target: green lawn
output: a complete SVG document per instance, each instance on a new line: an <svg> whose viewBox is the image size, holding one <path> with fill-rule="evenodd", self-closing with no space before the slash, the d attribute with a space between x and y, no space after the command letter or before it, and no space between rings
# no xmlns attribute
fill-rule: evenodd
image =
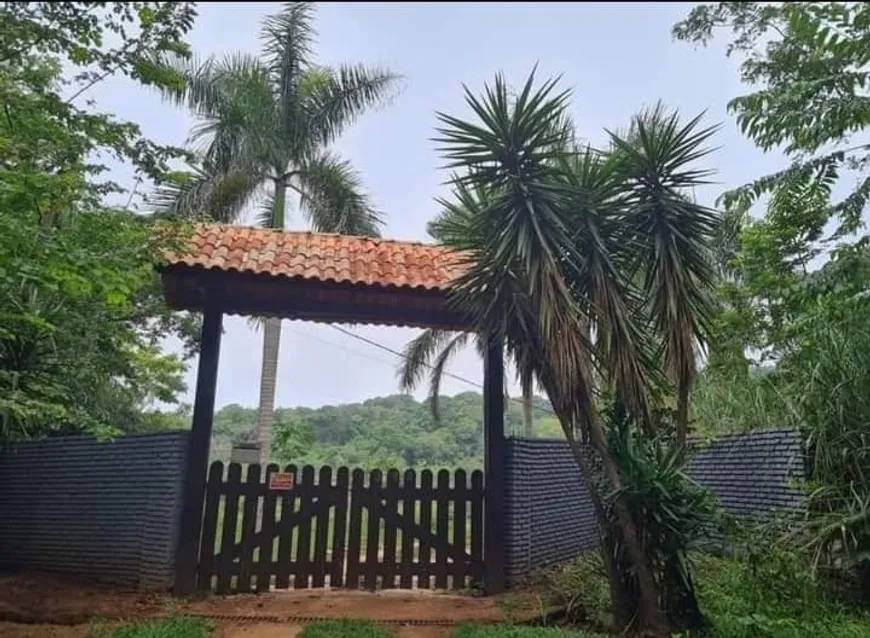
<svg viewBox="0 0 870 638"><path fill-rule="evenodd" d="M597 638L600 634L583 633L555 628L508 626L478 626L468 625L457 629L451 634L451 638Z"/></svg>
<svg viewBox="0 0 870 638"><path fill-rule="evenodd" d="M391 629L371 623L358 621L336 620L314 623L308 626L300 633L300 638L393 638L395 634Z"/></svg>
<svg viewBox="0 0 870 638"><path fill-rule="evenodd" d="M192 618L175 618L173 619L126 625L110 629L98 630L93 634L93 638L214 638L214 627L210 622ZM313 623L306 626L300 634L300 638L395 638L395 631L389 627L368 622L340 620ZM596 635L580 633L558 629L508 626L464 626L456 629L450 634L451 638L596 638Z"/></svg>
<svg viewBox="0 0 870 638"><path fill-rule="evenodd" d="M587 634L551 628L521 627L513 626L474 626L471 625L457 628L450 634L451 638L597 638L592 634ZM396 634L391 628L368 623L351 621L329 621L310 625L302 631L299 638L394 638Z"/></svg>
<svg viewBox="0 0 870 638"><path fill-rule="evenodd" d="M131 624L104 630L96 630L92 638L210 638L213 634L213 625L208 621L192 618L171 618L173 619L153 621L139 624Z"/></svg>

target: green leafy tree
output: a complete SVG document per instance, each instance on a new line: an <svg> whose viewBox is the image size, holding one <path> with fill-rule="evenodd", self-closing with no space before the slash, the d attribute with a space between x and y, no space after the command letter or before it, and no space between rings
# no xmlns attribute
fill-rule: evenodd
<svg viewBox="0 0 870 638"><path fill-rule="evenodd" d="M381 103L394 93L399 76L384 69L369 69L361 65L343 65L333 69L316 63L312 50L315 44L314 5L301 2L286 4L281 11L265 20L261 31L263 47L260 57L238 52L199 62L159 55L154 66L171 70L183 79L181 86L162 87L167 97L191 109L198 119L190 140L203 148L194 171L177 175L175 183L159 192L154 203L170 214L226 222L237 222L246 206L260 205L259 223L269 228L285 228L289 196L297 195L299 210L315 231L376 237L383 221L362 189L360 179L349 163L328 149L331 143L366 109ZM271 446L281 321L269 317L263 321L264 331L258 424L261 453L266 461Z"/></svg>
<svg viewBox="0 0 870 638"><path fill-rule="evenodd" d="M867 349L866 332L867 292L870 287L870 248L865 223L870 186L870 148L865 141L870 119L867 79L870 62L870 7L865 3L741 3L700 4L672 30L678 39L705 45L724 30L730 31L728 54L741 57L741 77L751 89L728 104L743 132L763 150L780 149L790 163L784 169L724 194L721 201L739 225L728 261L729 276L720 285L723 301L717 322L725 328L726 341L714 344L718 365L710 374L710 385L726 380L740 392L764 399L753 403L753 413L733 409L737 421L758 427L773 417L804 429L812 458L812 514L808 525L797 527L818 566L852 572L867 590L870 582L870 487L865 470L867 466L866 413L860 393ZM753 359L767 363L765 374L744 375Z"/></svg>
<svg viewBox="0 0 870 638"><path fill-rule="evenodd" d="M862 216L870 196L870 176L866 175L870 156L870 146L860 140L870 121L870 101L866 94L867 67L870 62L870 7L863 3L724 3L700 4L672 30L678 39L703 44L710 42L717 28L729 28L734 35L728 47L728 55L742 55L741 78L755 90L732 100L728 108L736 114L741 130L763 150L780 149L792 163L787 168L724 195L725 205L745 210L766 193L794 203L808 197L813 205L784 206L779 214L797 216L795 225L813 241L825 238L824 244L853 235L862 228ZM853 182L846 198L835 199L834 184Z"/></svg>
<svg viewBox="0 0 870 638"><path fill-rule="evenodd" d="M475 470L483 467L482 395L474 391L440 398L441 420L433 419L428 401L419 402L406 394L375 398L361 403L313 408L277 408L273 452L276 459L292 463L339 466L345 464L373 469L440 468ZM230 404L216 412L212 452L214 459L229 460L232 441L255 441L256 409ZM506 432L520 432L522 425L522 407L519 401L510 401L506 407ZM535 397L536 416L546 415L544 399ZM550 436L561 435L561 429L556 425L548 430ZM177 411L164 416L168 422L177 417Z"/></svg>
<svg viewBox="0 0 870 638"><path fill-rule="evenodd" d="M699 128L700 117L681 124L677 115L658 107L636 116L626 136L611 134L612 148L603 151L577 146L567 114L568 92L557 93L555 79L535 88L533 76L513 98L500 75L479 99L466 90L466 101L477 119L472 123L441 113L438 144L452 174L453 197L433 226L444 244L464 255L468 267L455 283L451 302L474 318L476 331L487 338L501 340L520 370L546 390L586 482L590 487L604 542L615 618L621 629L631 626L665 636L671 627L701 624L690 582L681 592L682 609L669 609L663 597L664 574L657 573L644 549L643 529L631 515L619 466L608 448L598 395L614 398L617 414L630 415L639 430L653 435L663 425L657 418L667 375L677 388L678 430L685 427L685 405L694 371L695 344L703 340L711 309L708 294L716 214L686 197L692 186L702 182L710 172L695 166L709 152L705 145L715 130ZM612 560L616 547L624 548L624 560Z"/></svg>
<svg viewBox="0 0 870 638"><path fill-rule="evenodd" d="M143 138L137 127L75 102L93 85L112 74L124 74L145 85L174 80L140 65L142 51L185 51L183 38L195 15L189 3L4 3L0 12L0 99L4 105L0 126L0 290L0 440L10 440L62 433L131 431L153 427L151 408L156 401L172 403L183 387L181 358L161 353L160 342L169 335L181 336L189 354L196 323L190 316L170 313L162 300L154 264L175 233L157 228L150 219L104 206L105 195L124 192L117 184L100 179L106 168L92 159L109 153L133 166L142 178L162 179L168 161L180 155L180 149L161 147ZM65 76L60 72L64 65L73 72Z"/></svg>

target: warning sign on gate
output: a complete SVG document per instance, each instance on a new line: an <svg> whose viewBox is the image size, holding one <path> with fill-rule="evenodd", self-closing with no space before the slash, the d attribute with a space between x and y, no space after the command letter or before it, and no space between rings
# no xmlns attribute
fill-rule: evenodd
<svg viewBox="0 0 870 638"><path fill-rule="evenodd" d="M294 473L282 473L278 472L270 475L269 484L269 489L273 491L289 491L293 489L294 485Z"/></svg>

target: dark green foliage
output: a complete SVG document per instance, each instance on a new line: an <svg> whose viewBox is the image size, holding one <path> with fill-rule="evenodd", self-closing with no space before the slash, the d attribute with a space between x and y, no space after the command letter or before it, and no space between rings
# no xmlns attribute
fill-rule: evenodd
<svg viewBox="0 0 870 638"><path fill-rule="evenodd" d="M870 185L870 149L865 140L870 121L870 103L867 96L867 67L870 62L870 6L866 3L719 3L697 5L673 30L677 38L706 44L722 26L731 30L728 53L740 55L742 78L751 90L729 103L744 133L763 149L782 148L791 163L787 168L724 194L722 200L737 227L721 256L720 310L706 386L719 389L697 395L705 415L714 416L718 396L750 398L742 412L738 402L728 400L727 426L795 425L805 430L810 461L811 517L788 536L800 551L809 551L814 566L863 582L863 588L870 591L870 446L866 392L870 335L867 331L867 291L870 287L870 243L865 224ZM753 374L747 354L751 350L768 364L764 374ZM759 220L748 217L753 206L765 207Z"/></svg>
<svg viewBox="0 0 870 638"><path fill-rule="evenodd" d="M832 601L807 568L806 562L797 554L775 548L776 538L759 529L747 530L746 540L737 556L723 558L693 551L690 557L695 567L697 596L711 626L704 632L686 632L674 635L683 638L699 636L714 638L856 638L870 636L870 616L863 612L843 607ZM590 552L569 564L541 575L535 586L545 605L572 604L572 618L581 626L597 626L608 617L607 577L599 554Z"/></svg>
<svg viewBox="0 0 870 638"><path fill-rule="evenodd" d="M870 618L859 612L851 612L832 602L807 570L806 563L795 554L779 550L764 542L764 537L754 537L750 541L755 550L743 559L720 559L702 555L697 557L697 586L699 598L711 621L710 638L856 638L870 635Z"/></svg>
<svg viewBox="0 0 870 638"><path fill-rule="evenodd" d="M614 520L613 499L623 497L640 531L643 548L660 580L666 608L671 624L678 629L697 629L706 623L696 602L689 560L689 549L714 527L720 512L711 494L683 472L686 460L686 447L675 445L666 434L651 439L640 435L638 428L630 426L629 421L610 418L608 428L608 447L619 468L622 487L612 494L609 515ZM625 547L618 535L610 549L619 564L628 564ZM637 587L628 568L620 572L629 576L628 591L637 592Z"/></svg>
<svg viewBox="0 0 870 638"><path fill-rule="evenodd" d="M481 394L469 392L441 398L441 422L434 421L428 404L403 395L370 399L362 403L314 408L276 408L274 457L284 462L356 466L368 468L422 468L461 467L468 470L482 467L483 404ZM256 409L229 404L215 414L213 457L228 460L232 442L255 441ZM506 434L519 434L523 431L520 401L507 401ZM544 399L535 398L535 416L540 419L549 415L550 407ZM185 415L167 415L166 419L174 419L184 422Z"/></svg>
<svg viewBox="0 0 870 638"><path fill-rule="evenodd" d="M390 628L370 622L346 620L333 620L313 623L305 627L300 634L300 638L392 638L396 634Z"/></svg>
<svg viewBox="0 0 870 638"><path fill-rule="evenodd" d="M139 624L131 624L108 630L99 630L95 632L93 638L208 638L213 635L214 625L209 621L193 618L172 618L172 619L152 621Z"/></svg>
<svg viewBox="0 0 870 638"><path fill-rule="evenodd" d="M109 155L131 164L142 179L162 180L169 160L180 155L180 150L157 146L141 136L138 126L97 111L82 96L93 85L112 74L124 74L141 83L163 85L175 80L140 66L143 52L186 52L183 38L195 17L191 3L155 3L4 3L0 11L0 98L4 108L0 120L0 308L0 441L65 433L106 433L152 427L146 408L156 400L172 403L183 388L181 359L161 353L161 341L167 336L180 336L189 356L197 322L184 314L170 313L163 302L154 265L174 234L129 211L108 208L104 196L124 192L118 185L100 179L106 168L93 160ZM72 69L75 74L61 75L61 68Z"/></svg>
<svg viewBox="0 0 870 638"><path fill-rule="evenodd" d="M0 214L0 383L0 441L85 431L108 433L134 430L147 419L145 407L153 398L172 403L183 389L183 364L178 356L162 354L158 341L170 329L184 328L183 315L170 316L163 306L153 267L155 244L149 222L126 212L98 211L69 217L61 227L43 229L34 218ZM154 320L163 316L167 324Z"/></svg>

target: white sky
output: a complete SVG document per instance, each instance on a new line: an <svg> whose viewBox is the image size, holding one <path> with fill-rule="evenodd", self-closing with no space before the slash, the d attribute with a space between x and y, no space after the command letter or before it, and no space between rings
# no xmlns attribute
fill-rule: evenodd
<svg viewBox="0 0 870 638"><path fill-rule="evenodd" d="M706 50L671 40L670 27L690 10L690 3L331 3L319 5L319 60L327 65L346 61L388 66L406 77L404 90L391 105L364 116L335 146L359 169L378 207L386 213L385 237L425 241L425 225L438 211L433 198L442 193L444 177L432 144L436 110L465 116L462 88L463 82L476 92L500 70L514 86L523 82L536 62L540 77L563 73L562 86L573 89L573 112L579 133L594 144L604 140L604 128L623 128L635 112L659 99L690 117L706 109L708 124L723 123L714 143L720 149L707 160L718 172L719 184L696 193L701 202L710 204L718 193L785 165L780 153L763 154L739 133L733 118L726 113L727 101L742 92L736 60L726 59L722 42ZM326 325L284 321L276 405L287 406L353 402L398 392L395 357L344 335ZM182 144L193 121L187 113L165 103L154 93L123 80L111 79L93 88L88 95L102 109L139 124L147 136L159 142ZM199 17L189 40L200 55L259 51L258 32L262 18L280 7L274 3L228 3L200 3ZM226 318L216 406L232 403L256 405L262 338L242 318ZM399 350L418 330L356 326L355 332ZM449 371L480 384L483 364L471 349L456 359ZM447 395L475 388L449 378L441 388ZM112 177L131 187L132 174L119 168ZM195 385L195 360L188 371L189 402ZM300 219L291 217L290 227L302 227Z"/></svg>

